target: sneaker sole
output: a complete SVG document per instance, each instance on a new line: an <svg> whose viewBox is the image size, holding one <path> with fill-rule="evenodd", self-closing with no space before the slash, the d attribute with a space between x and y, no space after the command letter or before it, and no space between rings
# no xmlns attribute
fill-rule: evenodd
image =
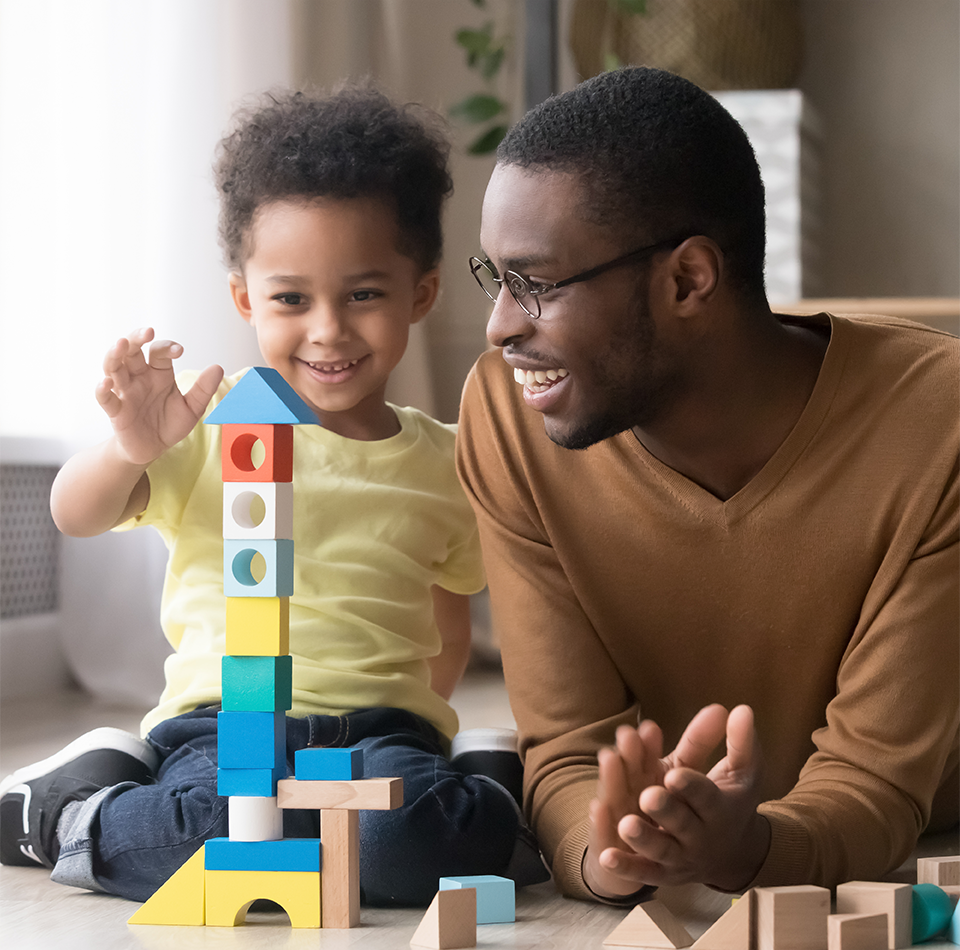
<svg viewBox="0 0 960 950"><path fill-rule="evenodd" d="M54 770L62 767L85 753L105 749L113 749L127 754L136 759L155 772L158 764L158 757L154 749L140 739L122 730L111 727L100 727L81 736L53 755L43 760L21 768L0 781L0 798L17 786L39 778Z"/></svg>

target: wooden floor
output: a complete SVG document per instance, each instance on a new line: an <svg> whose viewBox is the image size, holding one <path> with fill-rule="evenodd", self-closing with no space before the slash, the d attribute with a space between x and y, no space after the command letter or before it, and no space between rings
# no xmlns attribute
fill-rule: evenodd
<svg viewBox="0 0 960 950"><path fill-rule="evenodd" d="M128 926L126 922L139 905L121 899L55 885L43 869L0 867L0 937L5 950L49 950L58 946L76 950L118 950L137 947L146 950L192 950L196 948L290 948L361 948L395 950L406 948L422 916L422 910L361 909L361 926L353 930L292 930L284 914L249 914L246 925L238 928L169 927ZM550 950L600 950L604 939L626 915L626 911L562 898L550 883L517 891L517 923L478 926L478 947ZM43 703L18 701L0 706L0 775L47 756L86 730L108 724L136 732L143 710L105 706L79 694L68 694ZM498 672L472 671L453 697L464 728L512 725L512 719ZM693 936L698 936L729 907L730 897L697 886L661 890L659 897L681 918ZM929 843L924 854L956 853L955 841ZM925 950L956 950L951 943L924 944Z"/></svg>

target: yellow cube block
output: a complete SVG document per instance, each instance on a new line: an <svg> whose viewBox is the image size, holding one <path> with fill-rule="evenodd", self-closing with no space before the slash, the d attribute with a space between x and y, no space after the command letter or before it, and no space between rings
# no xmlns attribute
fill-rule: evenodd
<svg viewBox="0 0 960 950"><path fill-rule="evenodd" d="M226 654L233 656L281 656L289 653L289 597L227 597L226 602Z"/></svg>
<svg viewBox="0 0 960 950"><path fill-rule="evenodd" d="M260 899L271 900L280 905L287 914L293 928L321 928L321 880L319 872L257 871L237 871L205 870L205 914L207 926L235 927L244 924L247 911L253 902Z"/></svg>

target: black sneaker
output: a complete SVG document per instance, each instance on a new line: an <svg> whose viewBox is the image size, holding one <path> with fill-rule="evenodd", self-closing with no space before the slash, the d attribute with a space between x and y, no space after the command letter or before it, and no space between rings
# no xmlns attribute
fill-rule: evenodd
<svg viewBox="0 0 960 950"><path fill-rule="evenodd" d="M8 865L53 867L59 854L57 827L64 806L73 801L84 801L102 788L125 782L151 784L158 762L156 751L146 742L117 728L102 727L83 735L52 756L16 771L0 782L0 863Z"/></svg>
<svg viewBox="0 0 960 950"><path fill-rule="evenodd" d="M482 775L492 779L508 791L522 810L523 780L523 767L517 751L517 733L513 730L497 728L477 728L458 733L453 739L451 753L451 762L462 774Z"/></svg>

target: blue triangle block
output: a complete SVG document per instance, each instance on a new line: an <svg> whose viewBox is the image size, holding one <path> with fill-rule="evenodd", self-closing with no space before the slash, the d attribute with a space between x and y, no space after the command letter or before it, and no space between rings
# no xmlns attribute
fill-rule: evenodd
<svg viewBox="0 0 960 950"><path fill-rule="evenodd" d="M227 394L204 421L212 425L237 424L319 424L316 415L276 370L266 367L252 367Z"/></svg>

